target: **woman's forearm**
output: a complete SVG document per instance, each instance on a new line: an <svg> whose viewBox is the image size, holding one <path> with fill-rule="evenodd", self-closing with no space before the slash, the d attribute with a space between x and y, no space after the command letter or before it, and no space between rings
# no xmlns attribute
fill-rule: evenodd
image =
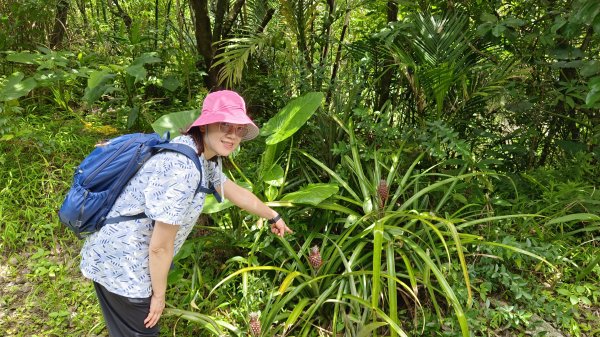
<svg viewBox="0 0 600 337"><path fill-rule="evenodd" d="M276 216L277 212L269 207L251 192L241 187L230 180L226 180L224 187L225 191L225 197L235 204L237 206L253 214L266 219L270 219Z"/></svg>
<svg viewBox="0 0 600 337"><path fill-rule="evenodd" d="M149 266L153 295L154 296L164 297L165 295L167 284L167 278L174 254L174 240L179 226L167 224L157 221L154 229L149 248Z"/></svg>

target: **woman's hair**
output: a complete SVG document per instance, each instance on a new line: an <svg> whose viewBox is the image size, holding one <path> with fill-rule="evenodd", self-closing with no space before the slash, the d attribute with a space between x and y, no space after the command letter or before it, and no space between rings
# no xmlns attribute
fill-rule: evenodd
<svg viewBox="0 0 600 337"><path fill-rule="evenodd" d="M196 146L196 150L198 155L202 154L204 151L203 136L202 132L199 127L192 127L186 132L184 132L181 134L190 136L193 140Z"/></svg>

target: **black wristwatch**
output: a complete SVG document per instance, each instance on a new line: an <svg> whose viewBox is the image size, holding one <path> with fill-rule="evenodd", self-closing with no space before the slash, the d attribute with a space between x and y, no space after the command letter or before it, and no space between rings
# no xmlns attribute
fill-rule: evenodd
<svg viewBox="0 0 600 337"><path fill-rule="evenodd" d="M281 219L281 215L279 214L276 215L276 216L272 218L267 220L269 224L274 224L279 220Z"/></svg>

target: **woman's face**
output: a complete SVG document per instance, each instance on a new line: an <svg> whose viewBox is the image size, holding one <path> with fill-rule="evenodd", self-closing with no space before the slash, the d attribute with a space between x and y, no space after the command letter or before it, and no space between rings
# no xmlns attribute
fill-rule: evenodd
<svg viewBox="0 0 600 337"><path fill-rule="evenodd" d="M227 156L233 152L239 145L243 136L247 133L247 126L244 125L221 122L207 125L204 134L204 155L206 159L210 159L216 155Z"/></svg>

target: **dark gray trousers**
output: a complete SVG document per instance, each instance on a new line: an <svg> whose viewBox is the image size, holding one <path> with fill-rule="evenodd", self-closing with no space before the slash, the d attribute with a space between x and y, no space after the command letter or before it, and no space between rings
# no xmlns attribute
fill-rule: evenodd
<svg viewBox="0 0 600 337"><path fill-rule="evenodd" d="M149 312L150 304L150 297L146 298L130 298L118 295L110 292L101 285L95 282L93 282L106 323L110 337L134 337L159 336L159 324L149 329L144 326L144 321Z"/></svg>

